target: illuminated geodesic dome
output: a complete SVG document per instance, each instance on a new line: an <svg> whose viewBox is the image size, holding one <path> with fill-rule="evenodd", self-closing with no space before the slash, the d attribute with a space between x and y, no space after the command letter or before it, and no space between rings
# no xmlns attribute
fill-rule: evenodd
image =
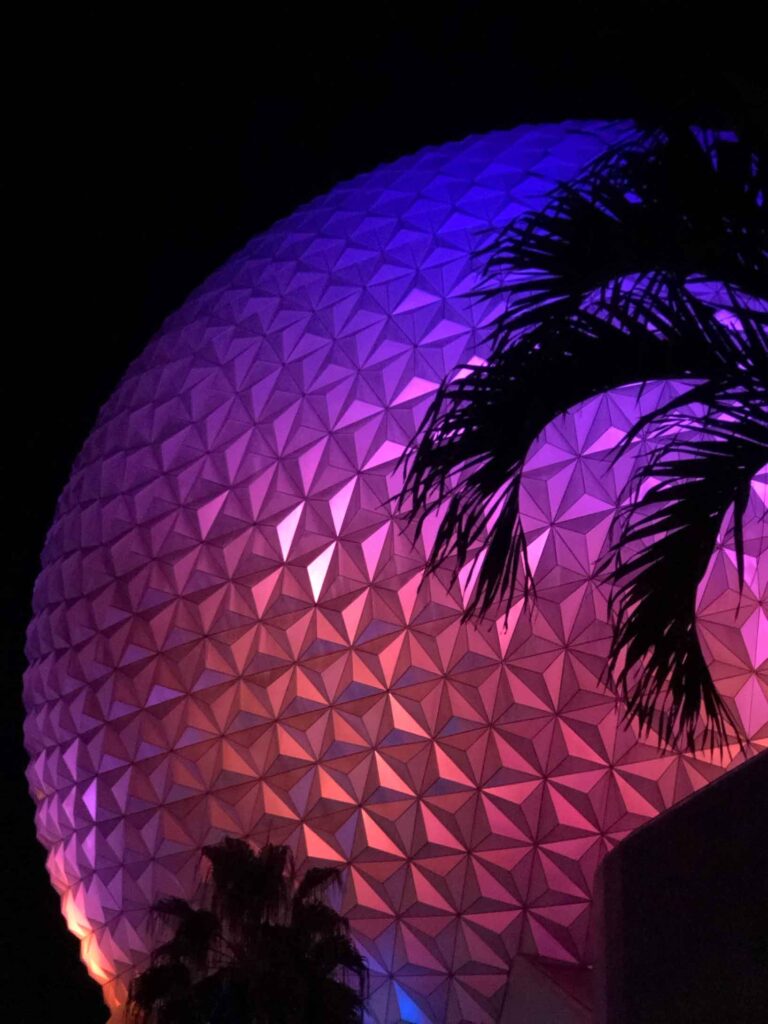
<svg viewBox="0 0 768 1024"><path fill-rule="evenodd" d="M35 594L25 691L30 784L37 803L37 828L69 926L82 940L83 959L117 1007L131 973L157 940L147 930L147 908L157 897L195 892L201 846L226 834L290 843L299 858L346 867L341 906L372 969L371 1016L378 1021L490 1021L498 1011L512 957L527 952L576 963L590 960L590 893L596 865L616 840L721 772L738 754L736 746L719 757L662 754L620 724L621 708L599 684L609 641L605 596L592 575L634 455L612 463L613 447L640 412L667 397L674 383L626 388L590 401L550 426L530 451L522 507L538 591L535 606L514 605L509 621L461 622L473 579L470 563L453 584L450 566L425 580L423 569L435 522L417 542L390 502L402 484L398 462L439 382L463 361L483 358L484 329L499 309L467 296L479 274L474 252L517 213L540 205L556 180L569 178L622 132L620 125L570 124L519 128L423 151L335 188L254 240L190 297L133 365L103 410L58 505ZM768 744L767 538L761 531L768 481L757 479L748 516L746 586L739 603L733 554L726 540L715 555L699 595L700 631L713 673L755 749Z"/></svg>

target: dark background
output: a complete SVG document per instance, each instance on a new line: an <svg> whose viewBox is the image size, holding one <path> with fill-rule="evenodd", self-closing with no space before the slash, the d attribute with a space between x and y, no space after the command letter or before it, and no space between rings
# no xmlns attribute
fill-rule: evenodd
<svg viewBox="0 0 768 1024"><path fill-rule="evenodd" d="M173 25L111 6L109 23L96 16L42 18L9 41L21 57L21 74L5 92L15 185L5 211L22 217L18 242L7 242L14 266L5 306L20 317L4 339L6 432L5 509L13 508L2 577L4 657L0 747L4 815L1 865L2 1018L22 1022L100 1022L106 1018L98 988L87 977L44 870L44 852L34 840L33 810L23 775L21 687L23 640L39 556L59 491L100 407L158 325L204 277L254 234L337 182L427 145L525 122L593 117L653 119L675 112L711 124L731 121L746 110L765 115L766 81L758 30L740 17L747 6L723 5L710 21L700 3L636 2L629 12L604 3L486 5L482 3L406 4L255 8L229 12L217 4L195 20L187 13Z"/></svg>

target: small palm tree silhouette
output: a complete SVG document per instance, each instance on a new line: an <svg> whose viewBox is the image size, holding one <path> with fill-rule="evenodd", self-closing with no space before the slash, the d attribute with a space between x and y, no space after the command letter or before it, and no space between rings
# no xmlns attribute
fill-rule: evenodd
<svg viewBox="0 0 768 1024"><path fill-rule="evenodd" d="M127 1017L131 1024L356 1024L362 1020L367 984L367 966L350 939L348 922L323 900L327 888L341 879L337 868L312 867L298 880L289 847L266 844L257 854L245 841L228 837L202 851L211 866L210 898L206 907L196 909L183 899L162 899L152 909L162 921L175 923L174 937L153 952L150 966L133 980L129 992Z"/></svg>

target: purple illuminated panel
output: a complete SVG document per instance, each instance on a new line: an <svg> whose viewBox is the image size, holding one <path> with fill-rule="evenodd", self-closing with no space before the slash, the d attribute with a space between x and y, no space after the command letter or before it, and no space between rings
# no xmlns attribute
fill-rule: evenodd
<svg viewBox="0 0 768 1024"><path fill-rule="evenodd" d="M620 726L620 709L599 684L609 638L605 593L590 579L633 457L612 464L612 449L640 411L668 397L671 384L624 389L592 401L548 428L529 455L523 509L539 596L533 611L515 604L510 619L463 625L461 615L474 580L471 562L452 586L450 567L423 582L423 568L434 522L416 544L390 507L401 483L395 468L440 380L464 360L482 358L484 328L497 310L465 297L478 278L470 256L492 228L540 202L554 180L569 177L617 136L617 127L572 124L519 129L428 150L340 186L257 238L193 295L127 372L78 459L47 541L29 636L27 743L39 834L70 928L82 938L83 958L115 1007L155 939L147 933L147 906L159 896L195 892L200 848L225 833L292 844L299 856L347 866L342 905L373 971L371 1013L376 1020L487 1021L498 1012L511 960L519 952L589 962L591 887L596 864L618 839L740 759L735 747L719 758L663 755ZM738 604L733 551L722 545L699 592L701 635L715 676L756 749L768 745L768 627L765 610L768 541L759 520L768 502L765 474L755 484L747 524L747 586Z"/></svg>

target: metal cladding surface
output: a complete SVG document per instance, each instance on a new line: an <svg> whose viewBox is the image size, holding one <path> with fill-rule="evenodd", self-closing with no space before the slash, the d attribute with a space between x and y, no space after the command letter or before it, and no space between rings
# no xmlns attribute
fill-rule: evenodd
<svg viewBox="0 0 768 1024"><path fill-rule="evenodd" d="M569 178L621 132L621 125L572 124L519 128L423 151L335 188L256 239L193 294L133 365L103 410L58 505L35 594L25 691L30 786L37 802L37 827L70 929L82 938L83 958L116 1007L131 973L158 939L148 931L147 908L159 895L193 895L199 880L200 847L225 833L292 844L299 857L346 866L340 904L372 969L371 1016L378 1021L486 1021L498 1013L511 960L518 952L589 963L591 886L596 865L615 842L743 757L735 746L719 756L662 754L621 725L621 708L599 683L609 642L605 594L592 575L634 456L612 463L613 447L639 413L668 394L672 384L623 389L590 401L551 425L531 449L522 506L537 586L535 605L480 622L462 622L473 566L424 578L425 549L434 538L435 521L417 542L391 506L403 480L396 462L415 433L439 381L469 358L482 358L484 329L499 308L466 296L478 277L473 252L518 212L540 205L555 180ZM765 609L768 541L760 527L768 485L759 477L747 520L747 581L739 603L733 551L723 542L699 591L700 630L713 673L756 748L768 745L768 628Z"/></svg>

